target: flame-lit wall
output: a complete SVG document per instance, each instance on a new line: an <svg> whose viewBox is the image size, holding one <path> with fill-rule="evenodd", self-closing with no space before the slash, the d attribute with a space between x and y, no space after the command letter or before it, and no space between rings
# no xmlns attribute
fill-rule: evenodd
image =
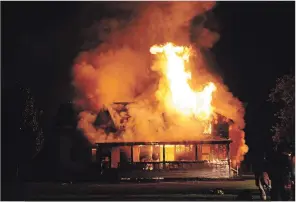
<svg viewBox="0 0 296 202"><path fill-rule="evenodd" d="M163 145L141 145L133 146L133 160L132 164L145 166L140 172L139 169L128 169L128 171L123 170L120 175L123 177L158 177L162 176L171 177L177 177L184 178L189 177L212 178L228 178L232 176L229 165L227 150L227 145L223 144L189 144L185 145L165 145L165 154L163 157ZM127 159L131 153L129 152L125 154ZM162 172L160 171L165 168L167 172ZM131 145L128 150L131 151Z"/></svg>
<svg viewBox="0 0 296 202"><path fill-rule="evenodd" d="M163 155L163 145L136 145L131 147L127 146L114 147L110 150L111 168L117 168L120 162L135 162L133 163L142 162L153 162L188 161L208 161L212 162L219 161L224 161L228 159L227 152L227 145L211 144L201 144L197 145L165 145L165 155ZM93 159L97 159L93 155L98 155L92 150ZM108 156L108 152L105 152L100 155L104 156ZM165 159L162 158L165 157Z"/></svg>
<svg viewBox="0 0 296 202"><path fill-rule="evenodd" d="M165 155L163 155L163 145L140 145L118 146L110 146L102 144L99 148L97 153L93 152L93 159L105 162L105 165L110 165L110 168L115 168L119 169L119 176L122 178L145 177L143 178L156 177L167 177L186 178L190 177L205 178L228 178L234 175L233 174L229 167L227 142L222 144L209 143L207 144L187 144L165 145ZM124 167L129 164L131 166Z"/></svg>

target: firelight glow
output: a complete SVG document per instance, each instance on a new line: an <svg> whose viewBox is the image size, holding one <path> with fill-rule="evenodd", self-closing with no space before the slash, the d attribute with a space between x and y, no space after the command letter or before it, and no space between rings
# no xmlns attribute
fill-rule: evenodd
<svg viewBox="0 0 296 202"><path fill-rule="evenodd" d="M160 85L156 93L156 97L164 102L166 108L170 110L176 111L177 113L187 117L193 117L198 119L202 121L210 121L213 110L213 108L211 104L212 100L212 95L216 88L213 82L209 82L200 92L192 90L188 82L191 80L191 72L185 70L185 64L189 62L190 48L182 46L176 46L171 43L167 43L166 45L160 46L155 45L150 48L150 54L160 54L162 53L165 59L165 65L162 66L160 70L162 74L164 81L165 85ZM205 127L205 133L209 133L211 130L211 126L209 125Z"/></svg>

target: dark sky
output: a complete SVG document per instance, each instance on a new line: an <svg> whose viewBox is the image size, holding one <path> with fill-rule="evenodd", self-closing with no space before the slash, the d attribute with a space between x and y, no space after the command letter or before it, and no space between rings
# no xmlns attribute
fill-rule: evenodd
<svg viewBox="0 0 296 202"><path fill-rule="evenodd" d="M247 2L227 3L221 2L215 11L221 27L221 39L215 46L214 51L218 62L223 72L224 81L233 93L243 101L248 103L245 116L246 128L245 127L247 144L252 147L261 144L266 145L266 141L265 137L271 135L270 128L274 121L273 115L276 109L272 104L266 102L270 89L274 87L276 78L290 72L295 72L295 7L294 2Z"/></svg>
<svg viewBox="0 0 296 202"><path fill-rule="evenodd" d="M264 135L268 135L273 119L273 107L266 102L270 89L274 87L276 78L294 69L295 19L294 2L220 2L214 11L219 24L221 39L215 46L213 50L219 65L219 70L223 76L225 83L238 98L248 104L246 116L246 123L247 143L251 146L263 140ZM70 101L73 94L71 86L71 65L82 43L81 30L85 26L92 23L92 16L81 16L83 9L87 3L71 2L2 2L2 85L17 79L32 89L38 103L45 111L49 117L55 114L60 103ZM98 10L97 15L103 15L102 10Z"/></svg>

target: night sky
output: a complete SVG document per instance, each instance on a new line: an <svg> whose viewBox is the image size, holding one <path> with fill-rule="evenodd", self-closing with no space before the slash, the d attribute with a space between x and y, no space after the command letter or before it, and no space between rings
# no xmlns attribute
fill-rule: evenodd
<svg viewBox="0 0 296 202"><path fill-rule="evenodd" d="M273 115L275 108L267 102L269 90L274 87L276 78L294 70L295 23L294 2L220 2L214 11L215 16L219 25L220 40L213 49L219 66L217 70L223 78L230 91L243 102L248 104L246 111L246 134L247 144L251 147L256 144L266 141L264 137L270 135L270 129L273 122ZM98 9L97 16L82 16L83 9L89 3L71 2L2 2L2 86L10 85L14 81L19 81L32 89L38 104L46 112L48 120L55 115L60 104L71 100L73 96L73 89L71 85L71 65L83 42L81 31L85 26L89 26L93 21L92 17L104 15L103 10Z"/></svg>

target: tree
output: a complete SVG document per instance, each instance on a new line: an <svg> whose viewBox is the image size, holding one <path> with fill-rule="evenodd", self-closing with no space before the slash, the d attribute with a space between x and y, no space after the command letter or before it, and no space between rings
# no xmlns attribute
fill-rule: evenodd
<svg viewBox="0 0 296 202"><path fill-rule="evenodd" d="M1 186L2 191L1 200L24 200L23 190L24 190L22 181L23 179L23 174L27 174L29 170L26 166L31 163L31 159L41 150L43 143L43 134L39 122L39 111L36 107L33 97L29 90L24 88L18 82L9 81L3 82L2 91L2 125L1 142L2 140L1 149L1 159L2 163L1 170L2 175L1 182L3 186Z"/></svg>
<svg viewBox="0 0 296 202"><path fill-rule="evenodd" d="M24 92L25 99L24 108L22 114L22 121L20 130L26 134L28 139L32 141L33 145L31 149L32 152L31 155L33 159L40 152L43 147L44 140L44 136L42 128L40 125L40 116L42 115L43 111L38 109L36 106L36 103L34 98L29 88L21 88L22 92L23 94Z"/></svg>
<svg viewBox="0 0 296 202"><path fill-rule="evenodd" d="M295 76L291 74L287 74L277 79L275 88L272 89L269 95L269 101L277 105L279 108L278 112L275 115L277 122L272 128L272 132L274 133L273 138L274 143L278 143L283 140L289 143L294 145L295 139L295 128L294 130L295 124Z"/></svg>
<svg viewBox="0 0 296 202"><path fill-rule="evenodd" d="M3 123L4 127L3 128L2 139L5 146L4 153L9 156L7 158L11 157L10 161L16 161L13 163L18 165L31 160L40 152L43 147L44 140L44 136L42 128L40 122L40 110L36 107L36 103L34 98L31 92L28 88L24 88L18 83L13 82L7 84L3 89L3 117L5 117Z"/></svg>

